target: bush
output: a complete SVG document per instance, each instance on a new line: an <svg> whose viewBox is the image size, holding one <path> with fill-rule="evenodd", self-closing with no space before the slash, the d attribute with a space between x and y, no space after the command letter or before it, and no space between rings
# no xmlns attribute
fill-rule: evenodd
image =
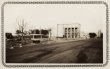
<svg viewBox="0 0 110 69"><path fill-rule="evenodd" d="M89 37L91 38L95 38L96 37L96 33L89 33Z"/></svg>
<svg viewBox="0 0 110 69"><path fill-rule="evenodd" d="M13 39L13 37L12 33L6 33L6 39Z"/></svg>

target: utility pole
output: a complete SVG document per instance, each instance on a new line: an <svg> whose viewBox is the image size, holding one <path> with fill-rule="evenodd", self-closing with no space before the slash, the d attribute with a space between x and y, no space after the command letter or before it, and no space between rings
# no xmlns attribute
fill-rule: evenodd
<svg viewBox="0 0 110 69"><path fill-rule="evenodd" d="M57 25L57 41L58 39L58 23Z"/></svg>

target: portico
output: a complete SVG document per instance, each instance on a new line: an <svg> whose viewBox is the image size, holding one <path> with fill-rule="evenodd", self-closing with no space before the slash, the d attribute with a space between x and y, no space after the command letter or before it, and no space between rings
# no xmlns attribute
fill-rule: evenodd
<svg viewBox="0 0 110 69"><path fill-rule="evenodd" d="M77 23L73 24L65 24L64 27L64 37L67 38L75 38L73 39L78 38L80 37L80 24L75 24Z"/></svg>

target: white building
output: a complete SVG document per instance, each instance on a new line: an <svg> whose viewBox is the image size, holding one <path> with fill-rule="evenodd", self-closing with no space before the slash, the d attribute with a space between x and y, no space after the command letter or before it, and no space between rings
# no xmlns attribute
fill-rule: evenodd
<svg viewBox="0 0 110 69"><path fill-rule="evenodd" d="M74 23L72 24L63 24L64 28L64 37L67 38L75 38L73 39L77 38L80 38L80 24L78 23Z"/></svg>

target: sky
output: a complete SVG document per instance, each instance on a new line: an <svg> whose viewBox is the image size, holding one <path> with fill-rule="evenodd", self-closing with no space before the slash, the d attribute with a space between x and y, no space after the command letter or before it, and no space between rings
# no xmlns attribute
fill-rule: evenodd
<svg viewBox="0 0 110 69"><path fill-rule="evenodd" d="M17 28L18 30L18 21L20 24L23 19L24 21L27 25L26 26L26 30L38 28L38 29L41 28L51 28L52 30L52 35L55 36L56 36L57 28L57 24L68 24L79 23L81 26L81 32L86 32L84 33L91 32L97 32L101 29L103 33L103 27L106 23L106 9L105 5L101 4L100 5L92 4L7 4L6 6L5 4L4 11L4 24L5 32L10 32L14 34L15 34L16 30ZM58 32L61 34L62 34L62 32Z"/></svg>

